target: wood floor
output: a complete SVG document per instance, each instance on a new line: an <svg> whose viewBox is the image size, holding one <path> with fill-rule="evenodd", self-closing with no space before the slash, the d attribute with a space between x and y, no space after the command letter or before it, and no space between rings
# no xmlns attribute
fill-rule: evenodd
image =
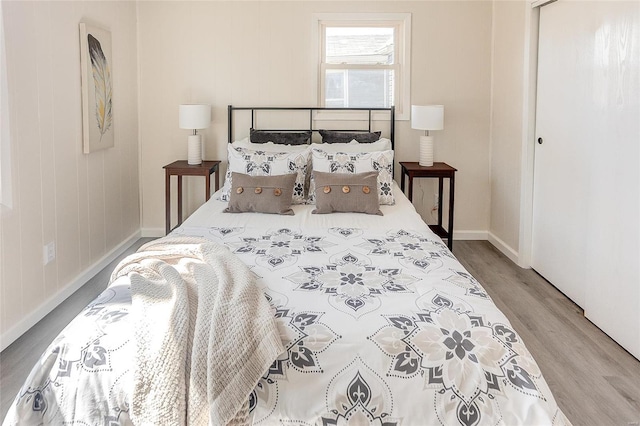
<svg viewBox="0 0 640 426"><path fill-rule="evenodd" d="M575 426L639 425L640 421L640 363L585 318L581 309L533 271L519 268L486 241L455 241L454 253L465 267L479 280L522 337L539 365L560 407ZM2 420L19 388L40 355L54 338L79 311L104 289L117 260L107 267L86 285L0 354L0 417ZM129 251L131 252L148 239L138 241Z"/></svg>
<svg viewBox="0 0 640 426"><path fill-rule="evenodd" d="M601 426L616 425L638 425L640 421L640 362L632 356L584 317L581 309L535 272L519 268L486 241L454 242L454 254L467 270L479 280L497 305L506 315L523 340L537 362L558 404L574 426L587 425Z"/></svg>

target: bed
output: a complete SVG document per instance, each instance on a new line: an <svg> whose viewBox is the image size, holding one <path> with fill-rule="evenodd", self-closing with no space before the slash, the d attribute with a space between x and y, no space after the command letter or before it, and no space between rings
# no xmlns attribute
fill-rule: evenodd
<svg viewBox="0 0 640 426"><path fill-rule="evenodd" d="M444 243L430 230L392 179L393 159L381 154L390 150L360 152L366 143L337 145L323 153L322 147L270 147L271 152L250 149L252 142L229 143L230 163L225 186L169 235L169 241L206 241L225 248L247 267L268 304L282 348L259 375L244 404L246 423L261 425L499 425L560 425L569 423L557 405L535 361L503 313L499 311L478 281L463 268ZM135 316L132 311L132 284L128 275L120 274L55 340L32 371L9 412L4 424L130 424L135 372ZM229 182L235 160L240 170L258 170L255 175L279 174L277 162L283 159L291 174L306 181L298 188L294 182L291 199L302 201L284 207L285 214L228 213L235 193L259 193L252 185ZM376 194L378 212L317 214L325 196L370 192ZM328 178L349 174L360 175L364 163L376 169L373 184L363 185L354 181L323 184L317 175L314 183L305 178L310 167L330 171ZM309 128L295 130L315 133L313 114L322 109L312 108ZM232 137L234 107L229 107L229 141ZM372 133L371 111L366 110L368 126L362 133ZM303 204L312 192L318 195L315 205ZM389 190L379 178L387 172L391 177ZM236 108L250 112L253 129L255 108ZM393 117L386 132L393 138ZM232 150L240 150L239 159L233 160ZM271 186L263 184L260 193L271 191ZM302 151L307 153L303 160L296 158Z"/></svg>

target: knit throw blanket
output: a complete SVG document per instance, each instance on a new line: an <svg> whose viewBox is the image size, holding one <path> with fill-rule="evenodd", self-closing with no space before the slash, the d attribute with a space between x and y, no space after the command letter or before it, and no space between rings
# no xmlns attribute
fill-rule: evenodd
<svg viewBox="0 0 640 426"><path fill-rule="evenodd" d="M126 275L130 278L132 297L132 315L136 345L131 417L135 425L220 425L246 423L248 419L247 398L261 377L277 357L284 351L271 308L247 266L226 248L201 238L166 237L144 245L138 252L121 262L112 275L111 281Z"/></svg>

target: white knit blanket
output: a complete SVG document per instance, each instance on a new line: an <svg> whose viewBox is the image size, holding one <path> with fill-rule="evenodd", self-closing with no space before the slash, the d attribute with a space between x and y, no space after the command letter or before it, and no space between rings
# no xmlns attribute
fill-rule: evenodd
<svg viewBox="0 0 640 426"><path fill-rule="evenodd" d="M111 277L112 281L125 274L130 278L132 295L132 311L136 346L131 417L135 425L223 425L247 419L246 404L247 397L278 355L284 351L276 326L272 310L248 267L225 247L200 238L182 237L166 237L147 244L119 265Z"/></svg>

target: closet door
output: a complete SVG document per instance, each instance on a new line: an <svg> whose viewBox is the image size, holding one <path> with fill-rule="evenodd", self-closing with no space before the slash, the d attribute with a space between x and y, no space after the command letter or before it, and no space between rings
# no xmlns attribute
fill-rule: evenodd
<svg viewBox="0 0 640 426"><path fill-rule="evenodd" d="M585 296L585 257L587 220L586 183L588 178L587 155L592 137L585 123L587 112L585 107L590 101L590 94L575 88L584 86L585 82L578 80L585 75L577 70L583 68L585 57L574 47L578 44L577 37L567 30L568 21L573 19L564 11L566 5L560 1L541 7L538 60L538 88L536 114L536 133L534 175L534 199L532 243L532 267L539 273L580 306L584 308Z"/></svg>
<svg viewBox="0 0 640 426"><path fill-rule="evenodd" d="M541 7L540 18L536 139L535 156L532 267L583 308L587 317L635 356L640 358L640 63L640 2L577 2L561 0Z"/></svg>

